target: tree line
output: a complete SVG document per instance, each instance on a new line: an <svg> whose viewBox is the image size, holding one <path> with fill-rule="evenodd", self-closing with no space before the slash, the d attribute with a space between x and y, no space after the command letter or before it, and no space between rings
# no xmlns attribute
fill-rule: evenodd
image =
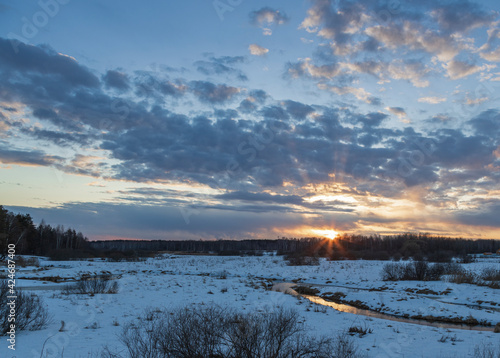
<svg viewBox="0 0 500 358"><path fill-rule="evenodd" d="M37 226L33 223L33 220L30 214L16 214L7 210L0 204L0 257L5 256L7 251L8 244L16 244L16 254L50 256L59 253L75 254L89 249L88 239L82 233L70 228L66 229L60 225L53 227L43 221Z"/></svg>
<svg viewBox="0 0 500 358"><path fill-rule="evenodd" d="M108 257L116 260L151 255L160 251L198 253L212 253L222 255L253 255L265 252L275 252L279 254L295 256L300 263L300 257L326 257L332 259L375 259L382 260L408 258L438 262L447 262L453 257L465 257L469 255L487 252L496 252L500 247L500 240L452 238L421 233L407 233L388 236L374 235L341 235L333 240L322 238L293 238L281 237L277 239L243 240L132 240L90 241L80 232L58 225L54 227L42 221L37 227L29 214L15 214L0 206L0 257L6 254L8 244L16 244L16 254L48 256L54 259L66 259L86 257Z"/></svg>
<svg viewBox="0 0 500 358"><path fill-rule="evenodd" d="M332 259L374 259L381 260L413 258L417 260L427 260L437 262L448 262L453 257L460 257L464 258L472 254L477 254L487 252L496 252L500 247L500 240L452 238L420 233L405 233L391 236L371 235L342 235L333 240L321 238L288 238L284 237L272 240L188 240L184 241L168 240L127 240L97 241L89 243L92 248L102 252L157 252L161 251L174 252L203 253L213 253L221 255L252 255L271 251L279 254L299 257L326 257Z"/></svg>

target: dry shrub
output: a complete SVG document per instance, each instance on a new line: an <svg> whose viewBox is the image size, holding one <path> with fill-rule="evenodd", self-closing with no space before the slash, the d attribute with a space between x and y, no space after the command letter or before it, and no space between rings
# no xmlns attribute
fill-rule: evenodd
<svg viewBox="0 0 500 358"><path fill-rule="evenodd" d="M280 308L275 311L266 313L249 313L243 314L216 306L200 308L182 308L172 311L148 310L143 318L125 325L120 338L121 342L125 345L131 358L149 357L154 358L222 357L227 358L265 358L269 357L284 358L300 357L307 358L355 358L360 356L355 345L346 333L334 338L316 338L305 335L306 329L296 311Z"/></svg>
<svg viewBox="0 0 500 358"><path fill-rule="evenodd" d="M68 294L115 294L118 292L118 282L113 280L112 275L108 274L96 275L81 275L80 276L76 284L70 285L66 287L63 293Z"/></svg>
<svg viewBox="0 0 500 358"><path fill-rule="evenodd" d="M43 328L49 323L51 319L47 309L42 300L37 295L27 292L17 290L15 294L17 296L15 300L15 319L16 331L27 330L39 330ZM0 280L0 335L5 335L9 330L10 321L8 321L9 317L10 309L8 305L10 293L9 294L8 280Z"/></svg>

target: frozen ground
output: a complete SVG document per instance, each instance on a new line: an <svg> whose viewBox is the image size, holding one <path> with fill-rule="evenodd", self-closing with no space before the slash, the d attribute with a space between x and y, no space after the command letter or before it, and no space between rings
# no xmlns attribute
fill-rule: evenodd
<svg viewBox="0 0 500 358"><path fill-rule="evenodd" d="M362 337L354 336L355 343L370 357L473 357L473 346L491 344L500 349L500 334L484 331L439 328L367 317L315 305L307 300L269 290L274 282L296 282L315 285L323 292L342 292L349 301L358 300L373 309L392 314L427 315L465 318L469 316L495 324L500 321L500 290L445 282L402 282L390 283L382 281L380 273L385 261L321 261L319 266L307 266L289 267L279 256L243 257L196 256L164 255L144 262L107 262L99 260L89 261L55 262L41 259L41 267L17 268L17 286L32 290L43 299L53 317L51 324L43 330L18 332L16 339L16 352L9 350L4 336L0 345L0 357L34 358L45 357L90 357L106 344L113 350L125 352L117 337L125 323L140 316L147 307L173 308L188 305L206 305L214 303L244 311L267 311L276 306L294 307L304 319L312 335L334 335L353 326L368 328L373 332ZM85 295L63 295L60 289L68 283L56 283L37 280L49 276L70 279L81 273L100 273L104 271L118 276L119 294ZM479 271L486 265L499 268L499 261L466 264L467 269ZM64 332L58 332L64 320Z"/></svg>

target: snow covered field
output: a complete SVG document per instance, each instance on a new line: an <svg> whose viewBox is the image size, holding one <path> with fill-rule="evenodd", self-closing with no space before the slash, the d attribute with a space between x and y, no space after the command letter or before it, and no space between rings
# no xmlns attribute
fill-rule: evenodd
<svg viewBox="0 0 500 358"><path fill-rule="evenodd" d="M311 284L323 292L342 293L344 299L361 302L372 309L391 314L474 318L495 324L500 322L500 290L464 284L459 285L442 281L430 282L405 281L385 283L380 277L384 261L321 261L319 266L287 266L281 256L239 257L165 255L142 262L108 262L100 260L61 262L41 260L41 267L17 268L17 287L33 291L43 299L53 317L51 323L43 330L18 332L16 338L16 351L8 350L5 336L0 345L0 357L34 358L45 357L93 357L104 345L127 356L118 338L124 324L142 315L146 308L159 307L169 309L177 307L216 304L248 312L272 310L276 306L293 307L299 312L312 335L334 335L353 326L363 327L372 331L362 337L355 335L353 340L368 357L472 357L475 345L491 345L500 350L500 334L487 331L441 328L375 318L337 311L332 308L315 305L306 299L270 290L274 283L287 282L303 285ZM109 272L118 277L119 289L118 294L76 295L63 295L61 289L69 283L57 283L38 280L50 276L71 279L82 273L96 273ZM500 268L500 261L489 261L464 265L470 270L480 271L486 266ZM65 328L60 332L63 320Z"/></svg>

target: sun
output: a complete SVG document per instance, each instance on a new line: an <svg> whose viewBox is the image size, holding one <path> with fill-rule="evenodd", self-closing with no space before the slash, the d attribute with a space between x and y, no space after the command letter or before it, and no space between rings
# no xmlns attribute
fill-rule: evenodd
<svg viewBox="0 0 500 358"><path fill-rule="evenodd" d="M328 238L329 239L334 240L339 234L337 231L329 229L316 229L312 230L312 232L317 235Z"/></svg>

